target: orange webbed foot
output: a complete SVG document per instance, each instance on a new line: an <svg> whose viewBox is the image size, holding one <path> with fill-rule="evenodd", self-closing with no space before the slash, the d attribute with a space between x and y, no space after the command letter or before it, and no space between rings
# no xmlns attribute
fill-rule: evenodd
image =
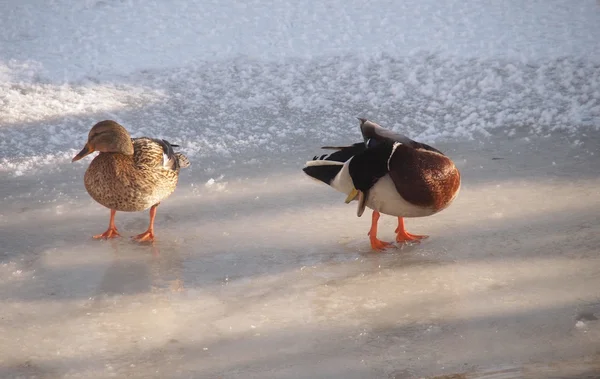
<svg viewBox="0 0 600 379"><path fill-rule="evenodd" d="M396 238L396 242L400 243L409 242L420 242L420 240L430 237L427 235L417 235L409 233L405 230L404 224L404 220L402 217L398 217L398 226L395 231L397 234Z"/></svg>
<svg viewBox="0 0 600 379"><path fill-rule="evenodd" d="M120 235L116 227L113 227L108 229L103 233L98 235L94 235L93 238L96 239L110 239L118 237L120 237Z"/></svg>
<svg viewBox="0 0 600 379"><path fill-rule="evenodd" d="M150 221L148 229L143 233L140 234L133 237L132 238L138 242L154 242L153 226L156 213L156 209L159 203L158 203L154 205L153 205L150 210Z"/></svg>
<svg viewBox="0 0 600 379"><path fill-rule="evenodd" d="M419 242L423 239L425 239L429 237L428 235L417 235L411 234L405 231L403 232L397 233L396 240L396 242L400 243L407 242Z"/></svg>
<svg viewBox="0 0 600 379"><path fill-rule="evenodd" d="M377 238L377 225L380 215L379 211L373 211L372 216L371 228L367 234L370 238L371 248L376 251L381 251L394 246L392 243L382 241Z"/></svg>
<svg viewBox="0 0 600 379"><path fill-rule="evenodd" d="M154 242L154 236L153 231L149 230L148 230L145 232L140 234L133 237L131 238L139 242Z"/></svg>
<svg viewBox="0 0 600 379"><path fill-rule="evenodd" d="M376 251L382 251L389 248L394 247L393 243L382 241L376 238L370 238L371 248Z"/></svg>

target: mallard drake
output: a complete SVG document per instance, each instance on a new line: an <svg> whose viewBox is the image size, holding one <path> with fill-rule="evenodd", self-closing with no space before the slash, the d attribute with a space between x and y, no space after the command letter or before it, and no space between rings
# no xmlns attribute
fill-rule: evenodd
<svg viewBox="0 0 600 379"><path fill-rule="evenodd" d="M432 215L448 207L456 197L460 188L460 174L453 161L437 149L386 129L366 119L359 118L361 131L364 141L348 146L335 147L327 146L322 148L337 150L333 153L317 156L307 162L303 170L307 175L326 184L347 195L346 203L358 200L357 217L362 216L366 206L373 210L371 227L368 234L370 239L371 246L375 251L391 247L391 243L380 241L377 237L377 225L381 213L398 217L398 226L396 231L396 242L418 241L429 236L411 234L405 230L404 217L423 217Z"/></svg>
<svg viewBox="0 0 600 379"><path fill-rule="evenodd" d="M157 206L176 189L180 168L188 167L190 163L185 155L174 152L173 147L179 147L164 140L144 137L132 138L126 129L115 121L105 120L96 124L91 128L86 145L71 161L75 162L97 150L99 154L93 159L85 173L84 182L87 191L95 201L111 210L108 230L103 233L92 237L108 239L120 236L113 220L117 211L133 212L150 209L150 222L147 231L134 237L138 241L154 241L154 221Z"/></svg>

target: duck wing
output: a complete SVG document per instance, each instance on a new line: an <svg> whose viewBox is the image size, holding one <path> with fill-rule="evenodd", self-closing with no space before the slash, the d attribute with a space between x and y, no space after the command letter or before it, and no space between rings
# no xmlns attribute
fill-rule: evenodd
<svg viewBox="0 0 600 379"><path fill-rule="evenodd" d="M443 153L429 145L415 141L405 135L391 131L369 120L362 118L358 118L361 122L360 128L366 145L370 148L384 141L397 142L414 149L421 149L436 152L443 155Z"/></svg>

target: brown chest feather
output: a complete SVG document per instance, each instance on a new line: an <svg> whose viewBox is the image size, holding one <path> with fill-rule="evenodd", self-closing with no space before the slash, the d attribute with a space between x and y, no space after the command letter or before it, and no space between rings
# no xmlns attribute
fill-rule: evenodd
<svg viewBox="0 0 600 379"><path fill-rule="evenodd" d="M116 153L100 153L91 163L86 172L84 179L85 187L92 198L108 208L120 211L140 211L148 208L169 196L175 189L178 178L178 171L165 169L158 165L143 161L138 164L134 157Z"/></svg>
<svg viewBox="0 0 600 379"><path fill-rule="evenodd" d="M460 187L460 173L451 160L447 157L439 153L421 150L417 150L400 145L396 149L389 162L390 175L398 192L406 201L419 206L430 207L437 211L446 207L454 198Z"/></svg>

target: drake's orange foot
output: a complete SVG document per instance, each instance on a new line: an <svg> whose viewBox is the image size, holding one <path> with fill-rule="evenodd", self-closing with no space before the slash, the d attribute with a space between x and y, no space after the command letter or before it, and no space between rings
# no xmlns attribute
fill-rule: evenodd
<svg viewBox="0 0 600 379"><path fill-rule="evenodd" d="M115 227L107 229L108 230L103 233L98 235L94 235L93 238L96 239L110 239L118 237L120 237L120 235L118 232L116 227Z"/></svg>
<svg viewBox="0 0 600 379"><path fill-rule="evenodd" d="M153 242L154 240L154 236L153 231L149 230L148 230L145 232L140 234L133 237L132 238L138 242Z"/></svg>
<svg viewBox="0 0 600 379"><path fill-rule="evenodd" d="M395 231L397 234L396 238L396 242L402 243L403 242L419 242L423 239L430 237L426 235L417 235L409 233L405 230L404 221L403 217L398 217L398 226Z"/></svg>
<svg viewBox="0 0 600 379"><path fill-rule="evenodd" d="M372 216L372 220L371 227L367 235L369 236L371 244L371 248L376 251L380 251L393 246L392 243L382 241L377 238L377 227L378 221L380 217L380 213L377 211L373 211Z"/></svg>
<svg viewBox="0 0 600 379"><path fill-rule="evenodd" d="M393 244L388 242L382 241L376 238L370 238L371 246L372 249L376 251L381 251L394 246Z"/></svg>
<svg viewBox="0 0 600 379"><path fill-rule="evenodd" d="M430 237L427 235L416 235L403 231L398 232L398 230L396 230L397 234L396 238L396 242L402 243L403 242L420 242L421 240Z"/></svg>

